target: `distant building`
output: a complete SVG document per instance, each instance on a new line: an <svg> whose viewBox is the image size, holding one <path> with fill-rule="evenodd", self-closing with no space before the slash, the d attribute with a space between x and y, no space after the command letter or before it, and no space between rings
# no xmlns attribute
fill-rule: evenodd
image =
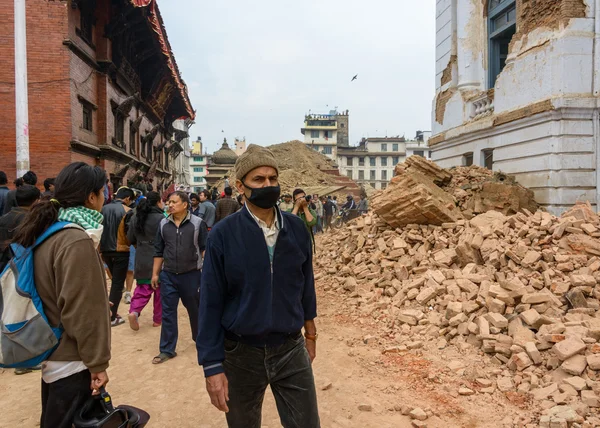
<svg viewBox="0 0 600 428"><path fill-rule="evenodd" d="M192 147L190 163L191 182L193 191L197 193L207 188L206 180L205 178L208 173L209 156L204 152L201 137L198 137L198 139L192 143Z"/></svg>
<svg viewBox="0 0 600 428"><path fill-rule="evenodd" d="M393 176L395 165L404 161L407 156L408 147L410 147L413 154L419 154L426 157L428 153L424 144L416 141L406 141L404 137L385 137L383 138L363 138L359 146L338 148L337 157L340 173L347 176L360 184L365 183L376 189L385 189Z"/></svg>
<svg viewBox="0 0 600 428"><path fill-rule="evenodd" d="M235 143L235 153L239 156L245 152L247 147L245 137L242 139L235 138L234 145Z"/></svg>
<svg viewBox="0 0 600 428"><path fill-rule="evenodd" d="M427 159L431 159L431 151L428 146L428 141L431 135L431 131L417 131L417 133L414 141L406 141L406 156L407 158L411 156L416 155L424 157Z"/></svg>
<svg viewBox="0 0 600 428"><path fill-rule="evenodd" d="M323 153L331 159L337 160L338 148L344 148L349 147L349 111L338 113L335 109L326 114L310 114L305 116L304 126L301 131L305 138L304 139L305 144L317 151Z"/></svg>

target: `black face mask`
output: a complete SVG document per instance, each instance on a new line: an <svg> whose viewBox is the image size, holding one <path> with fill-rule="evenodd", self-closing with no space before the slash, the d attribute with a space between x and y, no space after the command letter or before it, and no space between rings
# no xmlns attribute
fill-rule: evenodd
<svg viewBox="0 0 600 428"><path fill-rule="evenodd" d="M251 190L251 196L247 198L249 202L256 206L260 208L266 209L273 208L276 204L280 196L280 186L271 186L259 188L253 188L248 186L244 183L242 183L247 189Z"/></svg>

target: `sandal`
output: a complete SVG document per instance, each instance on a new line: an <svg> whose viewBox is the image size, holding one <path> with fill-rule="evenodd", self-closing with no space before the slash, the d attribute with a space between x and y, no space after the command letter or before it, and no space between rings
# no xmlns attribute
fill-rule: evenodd
<svg viewBox="0 0 600 428"><path fill-rule="evenodd" d="M160 354L153 359L152 364L161 364L177 356L177 352L172 355L165 353L161 352Z"/></svg>

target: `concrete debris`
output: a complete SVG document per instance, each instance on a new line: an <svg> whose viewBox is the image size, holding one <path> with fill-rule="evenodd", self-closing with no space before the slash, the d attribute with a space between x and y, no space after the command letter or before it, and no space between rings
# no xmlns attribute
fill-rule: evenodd
<svg viewBox="0 0 600 428"><path fill-rule="evenodd" d="M380 330L376 331L380 346L424 355L428 352L445 352L452 348L459 349L465 360L449 359L448 372L461 376L467 374L470 356L485 355L489 372L472 374L469 384L461 385L456 396L468 396L475 393L529 394L541 410L540 426L593 426L595 419L589 409L597 409L600 396L600 220L588 204L578 204L561 217L521 208L515 214L491 211L470 217L458 205L448 206L447 196L455 197L433 182L448 183L447 178L437 169L426 170L422 161L403 168L397 168L398 173L387 191L378 194L373 200L374 211L318 241L319 257L315 259L316 270L330 273L322 279L325 292L339 293L347 311L361 317L371 317Z"/></svg>
<svg viewBox="0 0 600 428"><path fill-rule="evenodd" d="M535 212L538 207L533 198L533 192L515 183L513 179L501 173L494 173L484 168L478 167L458 168L447 170L419 156L411 156L403 163L396 165L395 174L386 190L375 194L372 198L372 206L375 212L392 227L400 227L412 224L441 225L445 223L453 223L463 219L471 219L474 215L494 210L506 215L515 214L523 209ZM527 259L534 263L539 254L531 254Z"/></svg>

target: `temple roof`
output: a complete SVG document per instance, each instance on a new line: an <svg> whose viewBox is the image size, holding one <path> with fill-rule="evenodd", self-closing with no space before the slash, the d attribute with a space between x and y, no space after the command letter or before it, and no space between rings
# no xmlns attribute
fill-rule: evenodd
<svg viewBox="0 0 600 428"><path fill-rule="evenodd" d="M212 155L211 159L213 164L230 165L234 165L238 157L236 153L230 148L225 138L222 147L216 152Z"/></svg>
<svg viewBox="0 0 600 428"><path fill-rule="evenodd" d="M141 8L146 8L148 21L153 30L160 45L162 54L165 58L166 63L170 71L173 82L185 107L188 117L193 120L195 117L195 112L192 107L187 90L187 86L183 80L173 54L167 35L163 20L158 7L156 0L129 0L134 7Z"/></svg>

